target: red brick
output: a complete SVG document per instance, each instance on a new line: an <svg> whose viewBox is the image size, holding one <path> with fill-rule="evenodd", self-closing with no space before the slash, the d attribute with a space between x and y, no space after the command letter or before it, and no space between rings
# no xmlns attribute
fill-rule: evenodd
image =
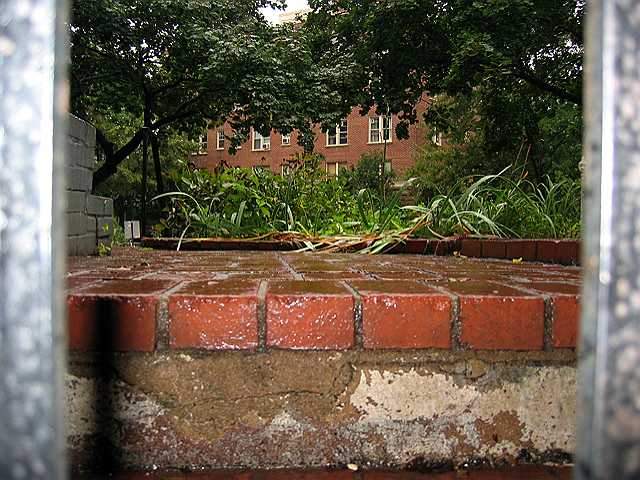
<svg viewBox="0 0 640 480"><path fill-rule="evenodd" d="M432 472L427 474L423 473L405 471L401 472L393 471L385 472L365 471L362 478L365 480L455 480L461 478L465 480L475 480L475 477L471 476L476 472L469 472L464 471L454 472L456 471L436 473ZM504 477L496 477L491 480L501 479ZM461 476L459 473L463 472Z"/></svg>
<svg viewBox="0 0 640 480"><path fill-rule="evenodd" d="M542 350L544 340L544 298L508 287L481 281L449 283L446 288L459 295L461 332L460 341L473 349L512 350Z"/></svg>
<svg viewBox="0 0 640 480"><path fill-rule="evenodd" d="M222 349L250 349L258 346L257 298L259 282L250 280L229 280L217 282L192 282L182 287L169 298L170 339L170 347L177 349L185 348Z"/></svg>
<svg viewBox="0 0 640 480"><path fill-rule="evenodd" d="M482 253L482 245L480 240L476 239L465 239L467 238L461 240L461 254L468 257L481 257Z"/></svg>
<svg viewBox="0 0 640 480"><path fill-rule="evenodd" d="M352 347L354 341L354 299L348 289L340 283L329 281L284 281L280 282L270 282L266 298L267 346L291 349L340 349Z"/></svg>
<svg viewBox="0 0 640 480"><path fill-rule="evenodd" d="M365 274L357 272L346 271L338 272L332 272L324 271L322 272L305 272L303 276L305 280L336 280L359 279L365 279L367 278Z"/></svg>
<svg viewBox="0 0 640 480"><path fill-rule="evenodd" d="M297 131L292 132L290 145L282 145L282 134L271 131L271 144L269 150L253 151L251 143L251 136L233 156L228 152L228 148L216 150L216 137L218 128L222 128L228 136L232 128L227 122L224 126L208 130L207 154L192 155L191 159L197 167L213 170L223 162L231 166L250 167L259 165L267 167L276 173L281 173L281 166L286 159L292 159L294 155L302 153L302 148L297 143ZM346 167L354 167L363 154L382 153L385 148L383 144L368 144L369 118L360 114L360 108L354 107L348 116L348 144L341 146L326 146L326 134L317 129L314 151L322 155L329 162L336 162ZM422 122L409 126L409 140L398 139L395 134L395 128L392 128L392 141L386 144L387 158L391 160L393 171L399 175L415 165L414 154L417 147L427 142L426 125ZM426 107L426 102L420 102L417 107L420 115ZM392 121L393 126L397 125L398 119L394 114ZM375 107L367 113L375 115ZM227 139L225 147L229 143ZM321 168L326 166L322 163Z"/></svg>
<svg viewBox="0 0 640 480"><path fill-rule="evenodd" d="M579 241L575 240L537 240L537 260L544 262L550 262L566 264L567 265L575 263L577 264L579 260Z"/></svg>
<svg viewBox="0 0 640 480"><path fill-rule="evenodd" d="M575 296L563 296L552 296L553 314L552 345L556 348L575 348L577 345L577 341L579 333L580 305L579 297Z"/></svg>
<svg viewBox="0 0 640 480"><path fill-rule="evenodd" d="M266 471L251 475L253 480L338 480L355 480L358 478L357 474L346 469L342 470L276 470Z"/></svg>
<svg viewBox="0 0 640 480"><path fill-rule="evenodd" d="M482 241L482 257L489 258L497 258L501 259L506 258L506 241L499 239L488 239Z"/></svg>
<svg viewBox="0 0 640 480"><path fill-rule="evenodd" d="M556 348L575 348L577 344L578 332L580 313L580 287L576 285L564 282L534 282L530 284L522 284L528 288L533 288L539 291L550 294L553 314L552 339L552 345Z"/></svg>
<svg viewBox="0 0 640 480"><path fill-rule="evenodd" d="M521 258L528 261L536 261L536 241L532 240L510 240L506 242L506 258L511 259L517 259Z"/></svg>
<svg viewBox="0 0 640 480"><path fill-rule="evenodd" d="M155 347L156 317L158 295L175 284L175 282L160 280L113 280L89 287L67 297L68 321L68 334L69 348L84 350L125 351L153 351Z"/></svg>
<svg viewBox="0 0 640 480"><path fill-rule="evenodd" d="M406 280L409 278L415 280L440 280L443 278L441 276L435 273L431 272L422 272L410 271L404 270L406 271L399 271L377 272L374 274L372 274L375 278L383 280Z"/></svg>
<svg viewBox="0 0 640 480"><path fill-rule="evenodd" d="M451 348L451 298L432 288L416 282L408 281L392 281L366 280L350 282L361 295L363 310L363 345L367 348Z"/></svg>

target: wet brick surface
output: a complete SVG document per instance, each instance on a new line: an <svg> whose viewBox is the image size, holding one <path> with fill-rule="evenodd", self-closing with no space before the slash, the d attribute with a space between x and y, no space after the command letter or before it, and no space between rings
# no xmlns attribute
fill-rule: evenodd
<svg viewBox="0 0 640 480"><path fill-rule="evenodd" d="M274 348L318 350L359 348L404 349L429 348L463 350L531 350L575 348L580 304L580 267L535 262L469 258L462 256L328 254L257 251L176 252L116 247L111 257L70 257L67 280L70 348L80 350L150 351L164 348L221 350ZM487 247L466 239L462 244L462 253ZM524 258L530 245L523 241L519 246ZM491 244L489 248L500 254L503 245ZM556 242L548 241L557 247L553 256L563 255ZM569 252L573 244L559 242Z"/></svg>

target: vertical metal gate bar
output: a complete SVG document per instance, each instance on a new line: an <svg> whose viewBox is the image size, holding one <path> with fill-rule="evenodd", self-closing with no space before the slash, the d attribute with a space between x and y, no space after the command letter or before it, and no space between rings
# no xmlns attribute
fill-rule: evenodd
<svg viewBox="0 0 640 480"><path fill-rule="evenodd" d="M55 0L0 0L0 478L9 480L20 479L36 480L41 479L62 480L66 475L62 405L62 377L64 369L62 322L60 294L62 234L59 229L63 199L59 181L65 130L61 115L67 100L63 71L55 61L65 59L64 6Z"/></svg>
<svg viewBox="0 0 640 480"><path fill-rule="evenodd" d="M586 126L584 148L586 161L583 241L585 281L583 289L582 338L580 353L580 383L576 479L611 479L622 480L640 478L640 0L593 0L589 4L586 35L585 82L585 114Z"/></svg>

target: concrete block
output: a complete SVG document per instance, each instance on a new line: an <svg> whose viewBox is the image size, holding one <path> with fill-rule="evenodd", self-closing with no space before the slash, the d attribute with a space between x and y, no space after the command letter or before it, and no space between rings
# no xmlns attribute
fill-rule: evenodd
<svg viewBox="0 0 640 480"><path fill-rule="evenodd" d="M113 213L113 200L109 198L92 195L89 195L87 199L87 213L91 215L101 216L112 215Z"/></svg>
<svg viewBox="0 0 640 480"><path fill-rule="evenodd" d="M86 139L85 142L87 146L92 152L92 154L94 153L96 145L96 130L92 125L88 124L87 125Z"/></svg>
<svg viewBox="0 0 640 480"><path fill-rule="evenodd" d="M78 246L77 237L67 237L66 242L66 247L67 255L69 256L73 256L77 255Z"/></svg>
<svg viewBox="0 0 640 480"><path fill-rule="evenodd" d="M67 234L72 236L77 235L81 235L86 234L87 230L87 216L83 213L73 212L75 213L67 213L66 217L67 219Z"/></svg>
<svg viewBox="0 0 640 480"><path fill-rule="evenodd" d="M95 157L94 148L88 147L84 144L73 141L68 144L68 154L67 165L72 166L86 168L93 171L95 164Z"/></svg>
<svg viewBox="0 0 640 480"><path fill-rule="evenodd" d="M84 213L86 209L86 199L87 195L85 192L75 191L66 191L67 203L67 212L80 212Z"/></svg>
<svg viewBox="0 0 640 480"><path fill-rule="evenodd" d="M68 132L69 136L80 140L85 143L87 136L87 132L89 125L85 122L79 118L73 115L69 115Z"/></svg>
<svg viewBox="0 0 640 480"><path fill-rule="evenodd" d="M97 231L97 221L96 217L90 216L86 216L87 224L86 231L90 233L94 233L94 235Z"/></svg>
<svg viewBox="0 0 640 480"><path fill-rule="evenodd" d="M113 199L104 197L102 198L105 198L104 209L104 214L107 216L111 216L112 218L114 211L114 204Z"/></svg>
<svg viewBox="0 0 640 480"><path fill-rule="evenodd" d="M93 172L89 169L77 167L66 167L67 183L67 189L74 191L82 191L87 192L91 191L92 185L92 180Z"/></svg>
<svg viewBox="0 0 640 480"><path fill-rule="evenodd" d="M95 234L91 233L77 237L78 246L77 251L77 255L91 255L97 253L97 243Z"/></svg>
<svg viewBox="0 0 640 480"><path fill-rule="evenodd" d="M113 234L113 221L112 217L99 217L97 225L97 236L100 238L112 238Z"/></svg>

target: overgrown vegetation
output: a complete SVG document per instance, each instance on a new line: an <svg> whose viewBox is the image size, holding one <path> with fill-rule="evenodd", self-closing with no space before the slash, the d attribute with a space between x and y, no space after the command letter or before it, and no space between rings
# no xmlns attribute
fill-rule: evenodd
<svg viewBox="0 0 640 480"><path fill-rule="evenodd" d="M474 169L466 173L493 173L509 165L520 152L535 183L544 182L547 175L555 179L558 169L565 176L576 178L581 153L584 0L504 0L482 1L454 0L396 0L392 2L364 2L353 0L308 0L312 10L304 27L309 43L319 57L340 52L340 57L353 59L354 67L348 70L349 84L359 86L350 90L353 104L362 106L365 112L374 104L378 111L399 114L395 132L400 139L408 134L408 125L419 118L418 106L428 91L430 105L425 114L426 122L457 143L466 143L471 135L474 140L474 155L465 158L467 164L491 167Z"/></svg>
<svg viewBox="0 0 640 480"><path fill-rule="evenodd" d="M552 237L577 237L580 227L580 183L569 179L554 181L548 178L541 184L533 184L523 174L505 169L500 174L468 177L458 182L447 192L438 194L414 206L401 206L398 202L400 192L396 191L383 198L375 188L354 189L353 176L329 178L318 168L319 158L311 156L302 160L289 176L283 177L267 171L255 171L244 169L222 169L215 173L184 168L173 173L176 190L161 197L169 197L170 201L165 210L166 217L154 228L157 235L176 237L196 237L277 238L296 241L309 248L321 246L337 250L356 247L371 252L378 252L408 238L442 238L453 235L486 235L539 238Z"/></svg>

